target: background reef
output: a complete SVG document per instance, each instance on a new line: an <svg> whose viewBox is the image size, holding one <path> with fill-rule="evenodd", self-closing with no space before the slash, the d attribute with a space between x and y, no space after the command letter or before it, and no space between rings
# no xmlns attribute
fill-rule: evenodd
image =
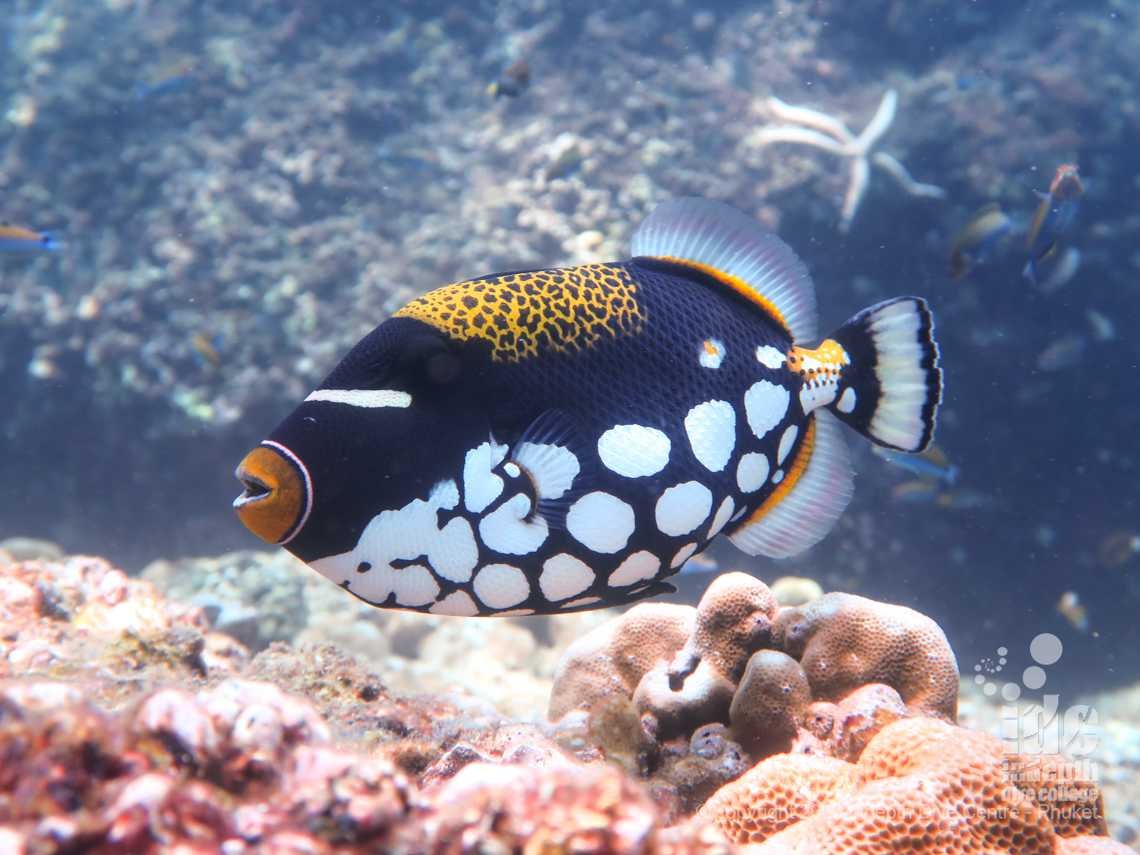
<svg viewBox="0 0 1140 855"><path fill-rule="evenodd" d="M1140 567L1134 552L1105 562L1105 541L1136 530L1137 337L1137 135L1140 131L1140 10L1128 2L992 4L794 2L690 4L607 3L590 8L540 2L363 4L13 0L0 24L0 205L3 219L55 231L64 251L36 256L0 254L0 528L108 555L124 566L248 546L248 535L230 519L231 471L240 454L318 381L348 346L408 298L438 284L491 271L622 257L634 226L662 198L696 194L729 202L777 229L813 270L826 329L873 300L910 291L932 300L949 384L938 441L963 473L951 506L892 501L900 474L859 448L857 498L833 534L810 553L780 567L718 551L720 562L768 578L796 571L839 589L916 606L940 622L964 665L1048 629L1065 639L1064 686L1088 688L1135 679ZM991 200L1027 218L1058 163L1079 163L1088 193L1073 236L1084 260L1072 283L1051 294L1028 285L1016 249L956 283L945 272L950 241L972 210ZM943 200L910 197L877 170L849 230L838 228L848 164L809 147L758 145L757 129L774 122L767 98L812 105L862 129L887 88L899 91L898 115L879 145L947 194ZM490 99L484 87L519 56L528 59L533 82L519 98ZM1053 608L1064 591L1076 591L1088 611L1089 633L1072 628ZM1058 366L1039 357L1052 344L1078 334L1085 347ZM1093 335L1087 311L1108 319L1120 334ZM693 602L703 579L681 593Z"/></svg>

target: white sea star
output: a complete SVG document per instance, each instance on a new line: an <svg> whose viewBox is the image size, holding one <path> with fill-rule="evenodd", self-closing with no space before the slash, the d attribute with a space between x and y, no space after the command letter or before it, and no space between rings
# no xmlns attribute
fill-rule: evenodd
<svg viewBox="0 0 1140 855"><path fill-rule="evenodd" d="M850 226L869 183L871 162L877 165L892 177L911 196L944 199L945 191L940 187L915 181L902 163L890 154L873 150L880 139L887 131L895 118L898 98L896 90L891 89L885 93L875 113L863 131L856 137L840 119L809 107L788 104L773 96L766 102L773 116L789 124L764 126L750 137L751 144L762 146L780 142L808 145L851 160L851 169L848 186L841 210L840 230L846 232Z"/></svg>

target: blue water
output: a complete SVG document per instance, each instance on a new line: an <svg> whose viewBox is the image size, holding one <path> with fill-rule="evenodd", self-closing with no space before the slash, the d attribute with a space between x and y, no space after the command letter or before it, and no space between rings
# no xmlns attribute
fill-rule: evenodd
<svg viewBox="0 0 1140 855"><path fill-rule="evenodd" d="M1140 602L1140 554L1107 554L1111 544L1140 531L1137 503L1138 355L1137 153L1140 28L1133 3L804 3L782 16L766 4L603 4L585 15L575 3L361 4L342 12L311 2L273 4L16 0L0 23L0 219L58 234L65 252L0 254L0 536L36 535L137 568L152 557L212 553L254 544L230 512L235 461L322 376L352 342L414 294L460 277L585 260L592 246L620 255L638 221L662 198L694 194L727 201L777 229L813 271L825 330L872 301L905 292L926 296L935 310L947 389L937 440L960 476L943 496L904 502L893 494L910 477L855 443L857 498L833 534L810 553L780 565L717 548L719 563L770 578L790 572L927 611L946 627L964 666L1001 644L1020 649L1039 631L1065 640L1064 676L1073 685L1102 686L1140 677L1135 615ZM946 274L951 239L975 209L995 201L1024 226L1059 164L1078 163L1086 187L1078 220L1060 242L1083 259L1071 282L1049 293L1020 277L1026 254L1018 238L959 283ZM944 189L943 200L909 195L877 164L849 230L839 220L850 165L841 157L798 144L757 145L755 131L780 122L764 105L769 95L840 117L858 134L890 87L899 91L898 115L875 149L898 158L916 179ZM531 82L516 98L489 98L485 88L521 56L530 64ZM1074 591L1087 610L1087 631L1056 612L1063 592ZM1068 336L1081 344L1054 360L1041 354ZM691 576L680 593L692 598L704 580Z"/></svg>

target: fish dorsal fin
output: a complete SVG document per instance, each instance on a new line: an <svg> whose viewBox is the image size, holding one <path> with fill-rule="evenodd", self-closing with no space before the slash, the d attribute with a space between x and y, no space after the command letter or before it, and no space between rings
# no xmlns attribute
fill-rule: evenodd
<svg viewBox="0 0 1140 855"><path fill-rule="evenodd" d="M760 507L736 526L728 535L735 546L748 554L784 558L797 554L818 542L830 531L847 505L853 493L853 477L849 454L838 420L825 410L818 410L809 417L805 437L785 476Z"/></svg>
<svg viewBox="0 0 1140 855"><path fill-rule="evenodd" d="M633 257L650 257L683 265L705 273L760 307L796 341L814 340L817 336L817 314L814 287L806 267L782 240L739 211L724 204L696 198L681 198L662 203L642 223L633 237L631 249Z"/></svg>

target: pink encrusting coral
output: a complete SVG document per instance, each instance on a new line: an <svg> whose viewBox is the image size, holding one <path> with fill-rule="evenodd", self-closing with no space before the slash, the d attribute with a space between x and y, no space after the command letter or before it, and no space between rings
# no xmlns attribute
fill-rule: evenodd
<svg viewBox="0 0 1140 855"><path fill-rule="evenodd" d="M951 725L953 701L946 678L954 662L936 626L916 612L832 594L800 607L779 607L763 583L740 573L716 579L698 608L645 604L572 642L559 669L550 707L563 713L555 723L510 721L474 698L459 694L395 697L375 674L330 644L293 650L277 642L252 658L239 643L210 629L205 616L95 558L15 561L0 555L0 663L0 852L197 853L637 853L641 855L723 855L757 844L761 851L1070 852L1111 852L1099 789L1059 757L1002 757L996 739ZM817 674L825 655L845 671ZM926 661L925 678L914 665L915 655Z"/></svg>

